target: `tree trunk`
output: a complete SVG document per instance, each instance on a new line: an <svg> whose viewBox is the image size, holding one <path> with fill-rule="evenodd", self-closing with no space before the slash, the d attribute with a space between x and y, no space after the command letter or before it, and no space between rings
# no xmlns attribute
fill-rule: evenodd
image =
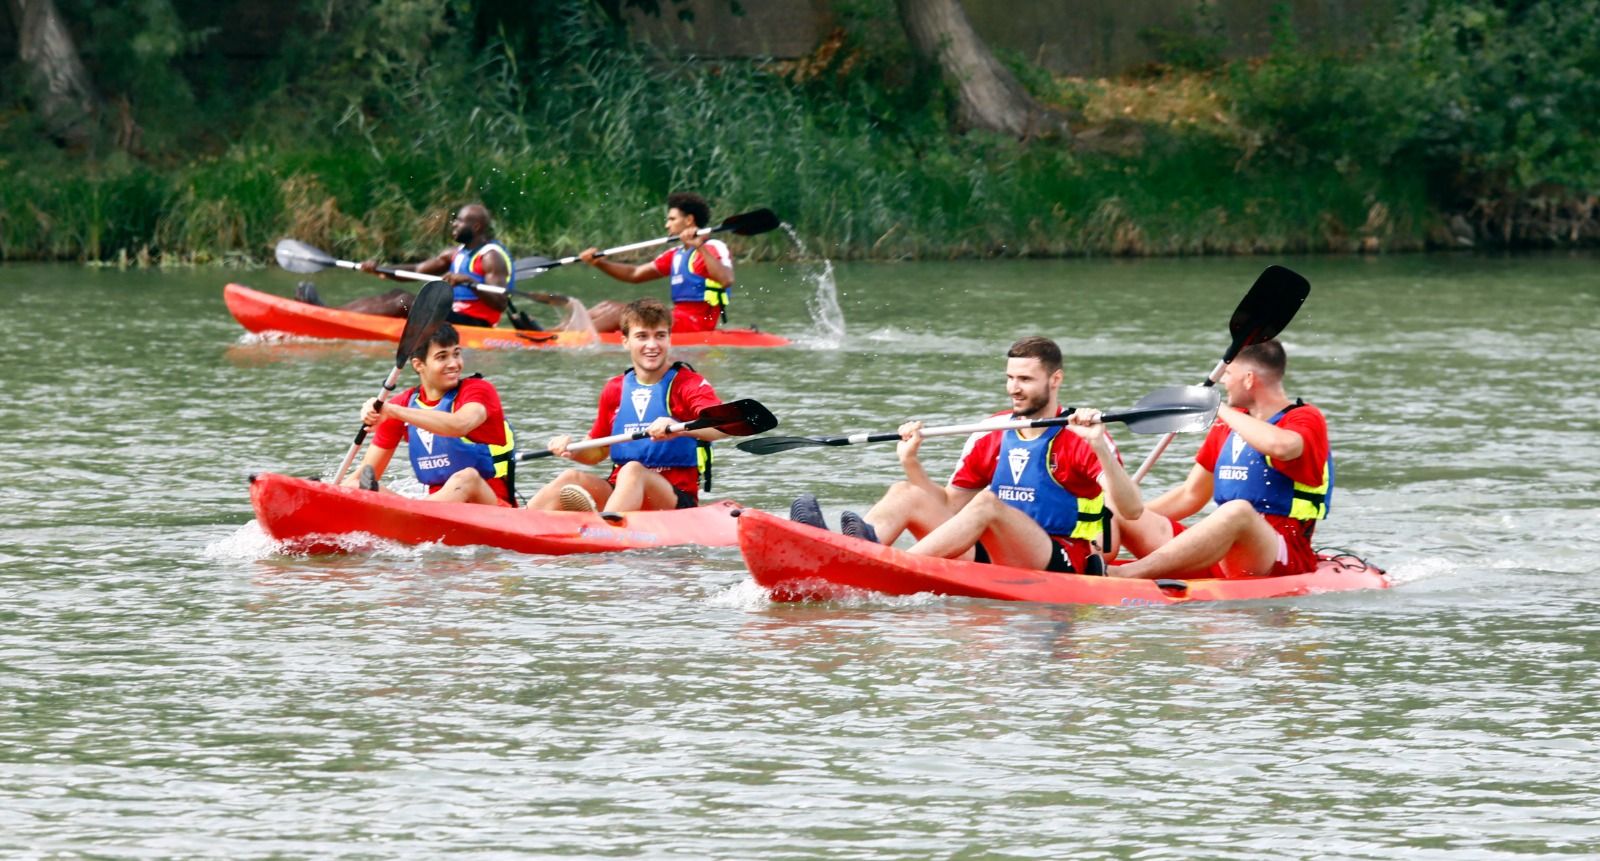
<svg viewBox="0 0 1600 861"><path fill-rule="evenodd" d="M52 137L67 145L80 146L88 144L93 136L96 103L88 73L53 0L10 0L10 7L18 37L18 57L27 69L30 94Z"/></svg>
<svg viewBox="0 0 1600 861"><path fill-rule="evenodd" d="M1022 138L1055 134L1066 136L1070 133L1065 118L1040 104L1029 95L1014 75L997 60L973 28L958 0L897 0L899 16L915 51L926 60L938 66L956 90L958 99L956 122L961 128L989 130Z"/></svg>

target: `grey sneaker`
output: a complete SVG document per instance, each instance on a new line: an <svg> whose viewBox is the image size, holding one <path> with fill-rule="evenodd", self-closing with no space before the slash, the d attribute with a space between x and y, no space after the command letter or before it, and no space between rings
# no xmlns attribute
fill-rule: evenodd
<svg viewBox="0 0 1600 861"><path fill-rule="evenodd" d="M803 524L826 531L828 527L823 517L818 500L813 494L804 493L794 499L790 508L790 517L791 521Z"/></svg>
<svg viewBox="0 0 1600 861"><path fill-rule="evenodd" d="M325 307L325 303L321 299L315 286L312 282L304 281L297 284L295 292L295 297L297 300L308 304Z"/></svg>
<svg viewBox="0 0 1600 861"><path fill-rule="evenodd" d="M846 510L840 514L840 530L842 534L874 543L881 543L873 526L855 512Z"/></svg>
<svg viewBox="0 0 1600 861"><path fill-rule="evenodd" d="M361 489L375 492L379 490L379 484L377 480L372 465L363 465L360 469L358 475L358 487Z"/></svg>

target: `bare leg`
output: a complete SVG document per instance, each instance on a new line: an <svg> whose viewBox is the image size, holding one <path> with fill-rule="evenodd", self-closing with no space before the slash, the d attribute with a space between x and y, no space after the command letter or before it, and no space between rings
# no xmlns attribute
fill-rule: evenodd
<svg viewBox="0 0 1600 861"><path fill-rule="evenodd" d="M913 536L920 539L950 518L955 512L950 509L948 500L942 492L934 492L906 481L897 481L889 487L882 498L867 513L864 518L874 529L881 543L891 546L903 531L910 530Z"/></svg>
<svg viewBox="0 0 1600 861"><path fill-rule="evenodd" d="M975 544L981 539L993 563L1033 569L1046 569L1053 551L1053 541L1034 521L1021 511L1004 503L987 489L979 493L961 510L927 535L908 551L913 554L953 558L970 558Z"/></svg>
<svg viewBox="0 0 1600 861"><path fill-rule="evenodd" d="M474 467L463 469L452 475L440 489L427 497L431 502L464 502L489 505L498 505L498 499L493 490Z"/></svg>
<svg viewBox="0 0 1600 861"><path fill-rule="evenodd" d="M603 300L588 309L588 315L597 332L611 332L620 330L620 321L622 312L626 306L622 303L612 300Z"/></svg>
<svg viewBox="0 0 1600 861"><path fill-rule="evenodd" d="M1201 571L1220 561L1225 572L1232 576L1262 575L1270 571L1277 557L1280 536L1246 501L1235 500L1224 504L1197 524L1178 535L1170 539L1137 560L1109 569L1114 576L1151 579Z"/></svg>
<svg viewBox="0 0 1600 861"><path fill-rule="evenodd" d="M1126 549L1136 558L1143 558L1153 553L1162 546L1174 538L1173 522L1165 516L1146 509L1139 519L1129 521L1118 517L1113 520L1120 538L1121 546Z"/></svg>
<svg viewBox="0 0 1600 861"><path fill-rule="evenodd" d="M411 293L399 288L395 288L384 294L359 298L339 307L343 310L380 316L403 317L408 316L414 297Z"/></svg>
<svg viewBox="0 0 1600 861"><path fill-rule="evenodd" d="M560 489L567 485L577 485L587 490L599 505L605 506L612 492L612 486L602 477L579 469L569 469L564 471L554 480L539 490L528 502L528 509L553 511L562 510L558 497Z"/></svg>
<svg viewBox="0 0 1600 861"><path fill-rule="evenodd" d="M677 507L677 495L671 483L660 474L649 469L637 462L629 462L618 471L616 486L609 499L604 502L603 509L607 511L619 512L649 510L671 510Z"/></svg>

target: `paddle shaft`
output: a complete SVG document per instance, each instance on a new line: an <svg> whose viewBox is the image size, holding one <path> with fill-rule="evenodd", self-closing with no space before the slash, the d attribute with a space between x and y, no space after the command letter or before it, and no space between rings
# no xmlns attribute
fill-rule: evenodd
<svg viewBox="0 0 1600 861"><path fill-rule="evenodd" d="M1077 409L1069 407L1063 415L1042 419L1013 419L998 421L991 420L976 423L925 428L921 431L923 437L947 436L1015 429L1040 428L1067 425ZM1098 424L1116 423L1129 419L1135 419L1163 413L1189 413L1195 411L1188 407L1137 409L1103 414ZM849 445L863 443L895 441L901 439L899 432L853 434L824 441L828 445Z"/></svg>
<svg viewBox="0 0 1600 861"><path fill-rule="evenodd" d="M587 440L571 444L567 448L568 452L602 448L615 444L641 440L650 436L645 430ZM677 433L709 427L722 423L714 420L697 419L692 421L675 423L668 427L668 433ZM518 453L518 461L524 461L551 457L555 454L547 449L537 451Z"/></svg>
<svg viewBox="0 0 1600 861"><path fill-rule="evenodd" d="M1161 437L1155 446L1133 475L1131 480L1136 484L1140 483L1153 467L1156 461L1178 435L1174 433L1167 433ZM1215 386L1238 350L1230 350L1230 354L1217 364L1202 385L1208 387Z"/></svg>
<svg viewBox="0 0 1600 861"><path fill-rule="evenodd" d="M367 435L368 429L366 425L362 424L356 433L352 444L334 475L335 483L341 482L351 467ZM392 393L398 382L401 370L397 365L390 373L383 384L377 396L380 401L387 395Z"/></svg>
<svg viewBox="0 0 1600 861"><path fill-rule="evenodd" d="M597 251L595 257L604 257L655 246L668 244L681 240L680 236L670 235ZM541 271L578 262L581 258L575 255L553 260L540 260L535 263L525 260L517 262L516 271ZM730 229L735 225L725 223L717 226L701 228L697 231L696 236L704 236Z"/></svg>

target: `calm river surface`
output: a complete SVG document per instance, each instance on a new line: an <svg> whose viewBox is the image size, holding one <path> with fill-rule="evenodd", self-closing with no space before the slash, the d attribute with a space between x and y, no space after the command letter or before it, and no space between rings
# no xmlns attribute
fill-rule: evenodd
<svg viewBox="0 0 1600 861"><path fill-rule="evenodd" d="M798 606L771 605L731 548L547 558L483 549L379 546L344 557L281 553L253 523L244 477L262 469L309 475L331 470L394 354L388 345L254 342L226 313L219 294L228 279L287 294L294 278L276 269L121 273L60 266L0 266L7 332L0 438L9 477L0 488L0 856L8 858L421 858L606 857L764 859L1017 858L1550 858L1600 855L1600 391L1592 359L1600 326L1600 260L1592 256L1418 257L879 264L743 266L734 319L798 337L797 349L685 352L726 398L760 398L793 434L891 429L907 417L966 422L1003 407L1003 348L1020 333L1056 336L1070 355L1064 402L1125 407L1155 387L1200 381L1226 348L1228 315L1266 264L1280 261L1310 278L1313 293L1287 332L1291 390L1325 409L1340 458L1338 496L1318 539L1371 558L1397 576L1394 590L1252 604L1153 609L1034 606L923 597ZM892 448L859 446L756 458L727 447L718 460L719 493L773 511L810 488L829 511L867 506L898 473ZM469 367L494 379L526 441L588 428L600 384L627 364L621 352L469 353ZM636 291L584 271L547 274L539 285L593 299ZM1181 479L1199 438L1179 442L1145 485L1157 491ZM378 282L339 272L318 279L325 298L352 299ZM960 443L930 440L924 459L939 476L953 465ZM818 322L818 299L835 283L844 333ZM1131 461L1152 441L1118 433ZM518 476L526 489L546 475L533 464Z"/></svg>

